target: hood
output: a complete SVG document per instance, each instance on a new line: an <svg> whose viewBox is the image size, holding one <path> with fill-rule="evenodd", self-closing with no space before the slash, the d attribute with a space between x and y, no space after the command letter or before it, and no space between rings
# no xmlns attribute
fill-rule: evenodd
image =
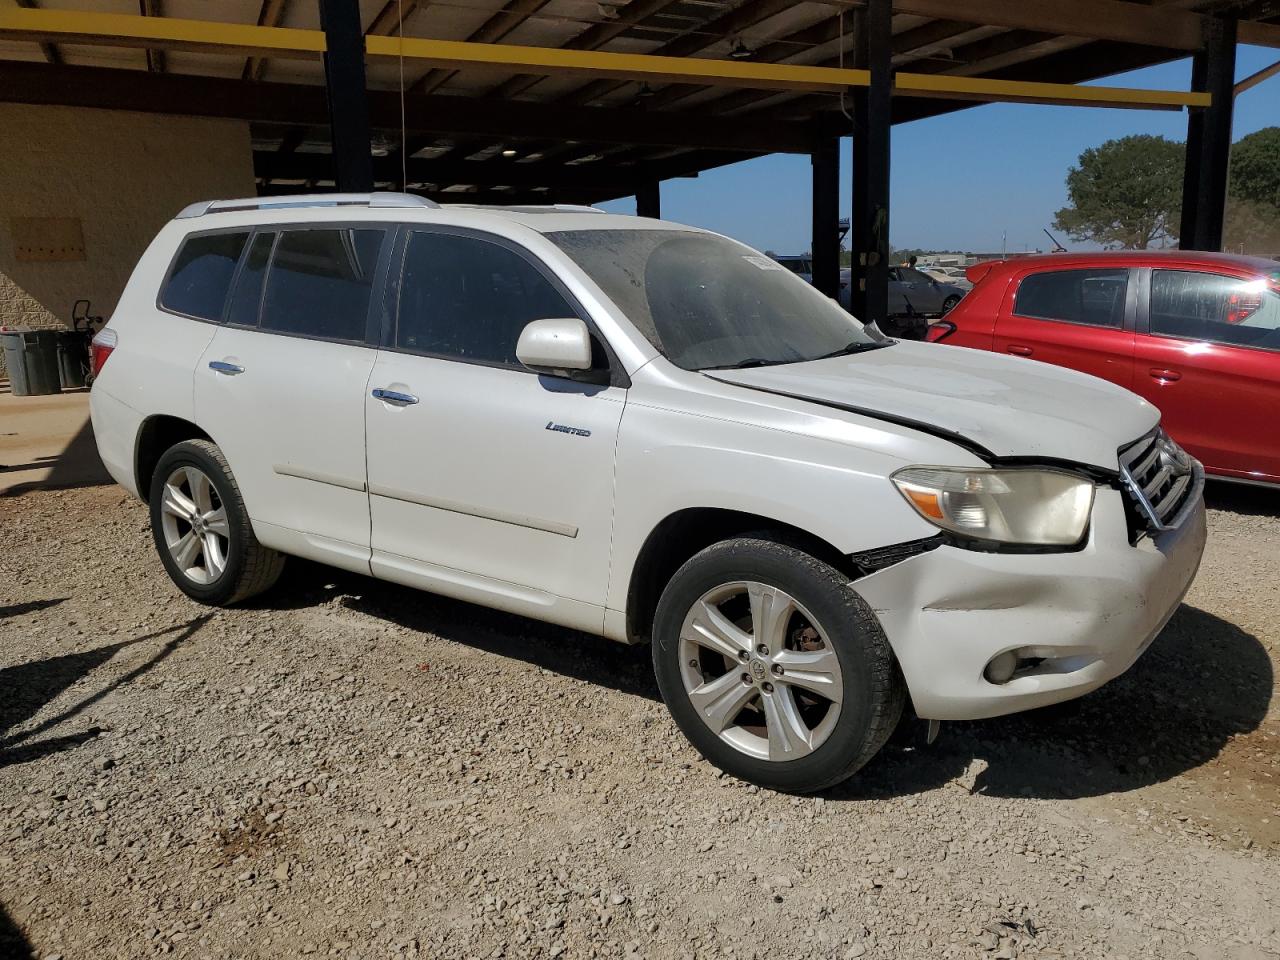
<svg viewBox="0 0 1280 960"><path fill-rule="evenodd" d="M800 363L739 370L718 370L710 374L719 380L843 408L945 436L999 458L1013 457L1068 461L1115 471L1118 467L1117 449L1149 432L1159 421L1159 410L1140 397L1107 381L1040 362L946 345L901 342L885 348L854 355Z"/></svg>

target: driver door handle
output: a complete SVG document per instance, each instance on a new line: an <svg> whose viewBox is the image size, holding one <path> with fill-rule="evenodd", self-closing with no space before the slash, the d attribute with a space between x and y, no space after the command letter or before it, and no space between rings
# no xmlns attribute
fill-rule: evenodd
<svg viewBox="0 0 1280 960"><path fill-rule="evenodd" d="M390 390L382 388L374 388L370 394L375 398L393 404L401 406L413 405L419 403L419 398L413 395Z"/></svg>
<svg viewBox="0 0 1280 960"><path fill-rule="evenodd" d="M207 366L212 370L218 373L235 376L244 372L244 366L226 361L210 361Z"/></svg>
<svg viewBox="0 0 1280 960"><path fill-rule="evenodd" d="M1166 383L1177 381L1181 379L1181 373L1175 370L1163 368L1150 368L1149 375L1155 380Z"/></svg>
<svg viewBox="0 0 1280 960"><path fill-rule="evenodd" d="M1017 344L1010 344L1007 348L1007 352L1014 355L1028 357L1032 355L1034 351L1031 347Z"/></svg>

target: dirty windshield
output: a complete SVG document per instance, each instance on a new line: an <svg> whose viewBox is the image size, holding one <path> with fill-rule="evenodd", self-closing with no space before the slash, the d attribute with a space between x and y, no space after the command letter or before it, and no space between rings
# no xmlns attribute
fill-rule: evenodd
<svg viewBox="0 0 1280 960"><path fill-rule="evenodd" d="M792 363L857 352L885 345L888 341L868 331L837 304L772 259L732 240L704 233L669 230L594 230L551 232L547 237L575 261L602 289L661 353L680 367L693 370L716 369Z"/></svg>

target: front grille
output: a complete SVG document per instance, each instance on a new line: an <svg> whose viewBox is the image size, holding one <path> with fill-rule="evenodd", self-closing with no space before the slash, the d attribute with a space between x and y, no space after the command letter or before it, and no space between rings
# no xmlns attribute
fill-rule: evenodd
<svg viewBox="0 0 1280 960"><path fill-rule="evenodd" d="M1195 492L1195 461L1160 428L1120 451L1119 456L1122 478L1127 496L1134 508L1141 528L1156 531L1167 530L1175 525L1181 509Z"/></svg>

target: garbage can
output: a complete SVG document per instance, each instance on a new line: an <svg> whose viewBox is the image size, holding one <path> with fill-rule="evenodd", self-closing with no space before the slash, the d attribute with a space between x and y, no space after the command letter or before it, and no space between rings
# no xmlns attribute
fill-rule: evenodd
<svg viewBox="0 0 1280 960"><path fill-rule="evenodd" d="M85 372L89 361L87 340L83 332L71 330L57 331L57 357L59 377L62 389L80 388L85 386Z"/></svg>
<svg viewBox="0 0 1280 960"><path fill-rule="evenodd" d="M27 332L11 331L0 332L0 339L3 343L5 361L13 395L24 396L57 394L60 390L57 343L57 330L36 330Z"/></svg>

